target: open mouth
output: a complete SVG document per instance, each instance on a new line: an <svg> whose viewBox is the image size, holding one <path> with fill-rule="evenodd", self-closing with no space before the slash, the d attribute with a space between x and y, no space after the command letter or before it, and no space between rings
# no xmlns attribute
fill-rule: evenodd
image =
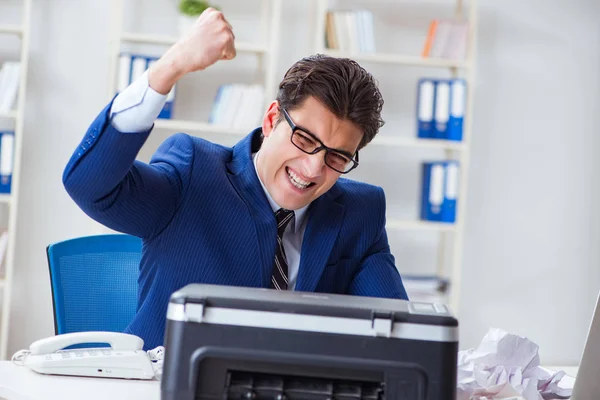
<svg viewBox="0 0 600 400"><path fill-rule="evenodd" d="M292 184L292 185L301 190L305 190L312 186L316 185L315 184L314 182L309 182L304 180L299 177L292 171L287 167L286 166L286 171L289 179Z"/></svg>

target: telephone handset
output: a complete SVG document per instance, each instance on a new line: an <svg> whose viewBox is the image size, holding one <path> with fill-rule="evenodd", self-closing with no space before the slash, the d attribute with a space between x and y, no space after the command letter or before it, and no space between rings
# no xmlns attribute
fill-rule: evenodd
<svg viewBox="0 0 600 400"><path fill-rule="evenodd" d="M39 340L31 344L29 349L31 355L36 355L48 353L52 353L72 345L91 343L108 343L113 350L142 350L144 343L142 339L134 335L115 332L79 332L73 333L63 334Z"/></svg>
<svg viewBox="0 0 600 400"><path fill-rule="evenodd" d="M21 361L26 366L39 373L48 374L105 377L132 379L151 379L155 377L155 369L147 352L143 350L143 340L135 335L113 332L78 332L59 335L39 340L31 344L29 350L24 350L12 357L14 361ZM62 350L66 347L74 345L84 345L90 343L108 343L111 347L93 347Z"/></svg>

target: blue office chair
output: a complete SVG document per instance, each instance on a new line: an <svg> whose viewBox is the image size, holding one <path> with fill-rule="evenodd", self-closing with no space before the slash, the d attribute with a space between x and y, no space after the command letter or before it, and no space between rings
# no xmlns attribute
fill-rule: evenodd
<svg viewBox="0 0 600 400"><path fill-rule="evenodd" d="M89 331L105 331L122 332L133 318L137 310L137 298L139 267L142 243L138 237L121 234L108 234L71 239L46 246L50 275L54 314L55 334Z"/></svg>

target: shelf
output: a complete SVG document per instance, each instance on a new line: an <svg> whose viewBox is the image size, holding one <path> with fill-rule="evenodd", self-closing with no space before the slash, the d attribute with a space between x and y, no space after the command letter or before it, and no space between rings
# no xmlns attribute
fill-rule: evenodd
<svg viewBox="0 0 600 400"><path fill-rule="evenodd" d="M179 120L159 119L155 121L155 128L162 129L166 129L181 132L194 132L205 133L226 134L240 136L245 136L249 134L252 129L239 129L220 126L202 122Z"/></svg>
<svg viewBox="0 0 600 400"><path fill-rule="evenodd" d="M12 111L4 112L0 112L0 118L16 119L17 115L17 112L14 110L10 110Z"/></svg>
<svg viewBox="0 0 600 400"><path fill-rule="evenodd" d="M446 232L456 232L456 225L449 223L433 222L416 220L412 221L408 220L403 220L389 219L386 225L386 229L409 230L431 231Z"/></svg>
<svg viewBox="0 0 600 400"><path fill-rule="evenodd" d="M404 137L396 137L389 135L385 135L379 134L374 138L370 144L379 145L402 147L404 147L437 148L435 149L450 150L463 151L466 147L463 142L453 141L438 139L428 139Z"/></svg>
<svg viewBox="0 0 600 400"><path fill-rule="evenodd" d="M404 55L389 53L352 53L335 50L323 49L323 53L331 56L338 57L350 58L360 62L368 62L403 65L410 66L433 67L452 68L468 68L469 64L466 60L455 60L436 58L425 58L418 56Z"/></svg>
<svg viewBox="0 0 600 400"><path fill-rule="evenodd" d="M203 122L190 121L171 119L158 119L155 123L155 128L162 129L166 129L183 132L217 133L222 134L227 134L239 136L244 136L250 133L253 128L243 129L230 128L211 124ZM466 148L464 143L460 142L444 140L396 137L381 135L375 137L370 144L375 145L379 145L401 147L411 147L430 148L461 151Z"/></svg>
<svg viewBox="0 0 600 400"><path fill-rule="evenodd" d="M122 33L121 40L126 42L165 45L173 45L179 38L175 36L146 34L130 33ZM242 52L262 54L267 52L267 47L251 43L237 42L235 45L237 52Z"/></svg>
<svg viewBox="0 0 600 400"><path fill-rule="evenodd" d="M0 34L14 34L20 36L22 36L23 32L23 30L21 26L17 25L6 25L0 24Z"/></svg>

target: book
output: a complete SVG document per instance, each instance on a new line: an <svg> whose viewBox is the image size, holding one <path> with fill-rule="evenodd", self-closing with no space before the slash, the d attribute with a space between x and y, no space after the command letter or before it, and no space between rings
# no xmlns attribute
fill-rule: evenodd
<svg viewBox="0 0 600 400"><path fill-rule="evenodd" d="M374 31L374 19L371 11L364 9L358 9L354 10L331 10L326 13L325 24L325 47L332 50L346 51L352 53L372 53L376 51Z"/></svg>
<svg viewBox="0 0 600 400"><path fill-rule="evenodd" d="M452 223L456 222L457 207L459 188L459 165L458 161L452 160L444 160L442 161L431 161L422 163L421 182L420 219L426 221L431 221L448 223Z"/></svg>
<svg viewBox="0 0 600 400"><path fill-rule="evenodd" d="M441 222L454 223L456 220L457 209L456 208L459 189L459 165L457 161L446 161L445 164L444 195L442 207Z"/></svg>
<svg viewBox="0 0 600 400"><path fill-rule="evenodd" d="M424 78L419 80L418 84L417 97L417 136L420 138L433 138L434 136L433 126L434 106L435 86L436 82L432 79Z"/></svg>
<svg viewBox="0 0 600 400"><path fill-rule="evenodd" d="M0 113L6 113L12 110L15 104L17 97L19 87L21 62L7 61L2 66L0 70Z"/></svg>
<svg viewBox="0 0 600 400"><path fill-rule="evenodd" d="M462 141L463 137L463 126L466 104L466 81L463 79L454 79L450 81L450 94L449 117L445 139L456 141Z"/></svg>
<svg viewBox="0 0 600 400"><path fill-rule="evenodd" d="M14 132L10 131L0 131L0 193L8 194L11 193L11 188L14 158Z"/></svg>
<svg viewBox="0 0 600 400"><path fill-rule="evenodd" d="M445 80L438 80L435 85L434 117L433 130L433 137L439 139L447 139L447 131L450 107L450 82Z"/></svg>

